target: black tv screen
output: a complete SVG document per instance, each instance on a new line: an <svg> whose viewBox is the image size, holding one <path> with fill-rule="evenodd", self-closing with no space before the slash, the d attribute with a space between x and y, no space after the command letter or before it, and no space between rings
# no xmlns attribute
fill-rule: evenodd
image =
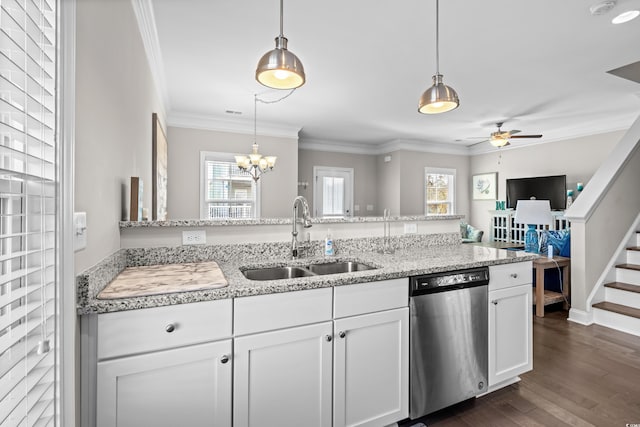
<svg viewBox="0 0 640 427"><path fill-rule="evenodd" d="M518 200L528 200L534 197L538 200L550 200L551 210L564 210L566 207L566 175L559 175L555 176L535 177L526 178L506 179L506 185L507 207L515 209Z"/></svg>

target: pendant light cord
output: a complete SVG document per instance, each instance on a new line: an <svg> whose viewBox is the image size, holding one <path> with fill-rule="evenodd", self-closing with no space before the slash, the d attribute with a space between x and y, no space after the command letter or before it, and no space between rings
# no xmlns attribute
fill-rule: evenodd
<svg viewBox="0 0 640 427"><path fill-rule="evenodd" d="M440 74L439 71L439 0L436 0L436 74Z"/></svg>
<svg viewBox="0 0 640 427"><path fill-rule="evenodd" d="M260 102L266 104L273 104L282 101L290 96L295 92L296 88L294 88L289 91L289 93L275 100L269 101L258 98L258 94L256 92L254 95L254 144L258 143L257 142L257 103Z"/></svg>

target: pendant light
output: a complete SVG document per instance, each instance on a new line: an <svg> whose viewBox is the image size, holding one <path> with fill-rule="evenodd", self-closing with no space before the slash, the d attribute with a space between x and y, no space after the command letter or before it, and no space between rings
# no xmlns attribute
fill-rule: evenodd
<svg viewBox="0 0 640 427"><path fill-rule="evenodd" d="M439 0L436 0L436 73L433 77L433 85L423 93L420 99L418 112L425 114L436 114L446 112L454 109L459 106L459 99L455 90L442 82L443 77L439 71Z"/></svg>
<svg viewBox="0 0 640 427"><path fill-rule="evenodd" d="M235 157L236 163L239 169L250 174L250 175L256 183L262 174L272 170L275 165L277 157L275 156L262 156L258 151L259 147L257 143L257 103L258 101L257 94L254 94L254 142L252 146L252 153L246 156L239 155Z"/></svg>
<svg viewBox="0 0 640 427"><path fill-rule="evenodd" d="M283 36L283 0L280 0L280 32L279 36L275 38L276 48L263 55L258 64L256 71L256 80L267 87L278 89L293 89L303 85L306 79L303 66L297 56L287 49L287 45L288 39Z"/></svg>

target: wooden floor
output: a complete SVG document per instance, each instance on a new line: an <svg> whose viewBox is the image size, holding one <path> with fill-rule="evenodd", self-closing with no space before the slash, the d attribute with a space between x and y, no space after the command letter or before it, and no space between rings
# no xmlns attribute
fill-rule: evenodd
<svg viewBox="0 0 640 427"><path fill-rule="evenodd" d="M521 376L521 382L477 399L469 401L420 420L430 427L473 426L601 426L640 426L640 338L596 325L584 326L567 321L566 310L547 313L544 318L534 317L534 370ZM401 426L411 426L417 423L413 422Z"/></svg>

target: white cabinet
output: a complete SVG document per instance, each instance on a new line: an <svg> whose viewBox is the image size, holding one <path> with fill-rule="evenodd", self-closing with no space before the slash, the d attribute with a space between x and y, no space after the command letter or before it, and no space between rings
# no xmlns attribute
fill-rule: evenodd
<svg viewBox="0 0 640 427"><path fill-rule="evenodd" d="M381 426L390 424L408 417L408 278L370 283L336 287L334 297L335 317L345 316L334 321L334 382L333 427L358 426Z"/></svg>
<svg viewBox="0 0 640 427"><path fill-rule="evenodd" d="M511 382L515 380L519 374L529 371L533 368L532 331L532 277L531 262L524 262L490 267L489 302L489 387Z"/></svg>
<svg viewBox="0 0 640 427"><path fill-rule="evenodd" d="M237 298L234 302L234 427L297 426L331 427L332 365L332 288L319 289Z"/></svg>
<svg viewBox="0 0 640 427"><path fill-rule="evenodd" d="M231 339L222 341L190 346L99 362L97 369L97 427L138 427L142 426L171 427L187 424L191 427L220 426L231 426L231 396L232 364L230 359L231 351Z"/></svg>
<svg viewBox="0 0 640 427"><path fill-rule="evenodd" d="M331 426L332 322L322 323L245 336L235 339L234 366L234 427L243 427L276 426L281 427L313 426L322 427Z"/></svg>
<svg viewBox="0 0 640 427"><path fill-rule="evenodd" d="M234 345L234 427L273 426L382 426L407 418L408 412L408 278L394 280L236 299L234 313L235 336Z"/></svg>
<svg viewBox="0 0 640 427"><path fill-rule="evenodd" d="M404 308L335 320L334 365L334 427L353 426L383 426L406 418L408 413L408 308Z"/></svg>
<svg viewBox="0 0 640 427"><path fill-rule="evenodd" d="M230 299L181 305L103 314L97 316L95 422L98 427L137 427L141 426L172 427L188 422L189 426L230 426L232 410L232 360L231 319L232 307Z"/></svg>

